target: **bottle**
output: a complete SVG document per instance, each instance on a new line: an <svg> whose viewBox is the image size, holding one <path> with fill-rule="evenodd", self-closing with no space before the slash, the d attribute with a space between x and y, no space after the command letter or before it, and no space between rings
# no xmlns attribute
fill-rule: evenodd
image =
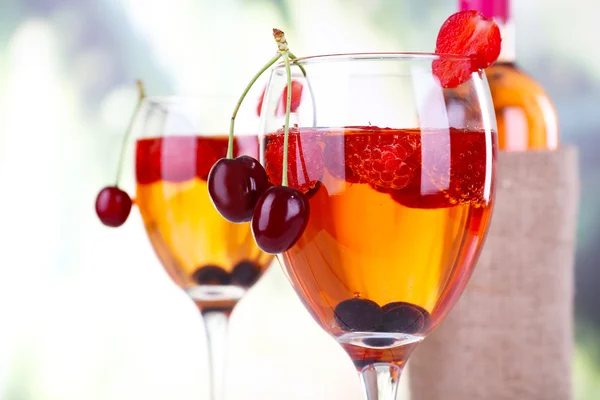
<svg viewBox="0 0 600 400"><path fill-rule="evenodd" d="M553 150L558 149L559 141L557 117L554 106L542 86L519 68L515 61L515 41L514 26L510 16L510 0L459 0L460 10L477 10L486 17L493 17L500 28L502 37L502 50L497 62L485 71L490 87L496 115L498 130L498 150L505 151Z"/></svg>
<svg viewBox="0 0 600 400"><path fill-rule="evenodd" d="M475 269L459 299L442 323L425 338L411 356L407 366L412 400L446 400L450 399L493 400L519 399L528 400L573 400L574 315L573 311L577 217L579 208L580 185L577 150L570 146L558 145L558 135L553 107L541 86L515 66L514 39L507 0L460 0L461 10L474 9L489 17L494 17L503 31L503 48L500 62L486 70L497 115L500 149L497 159L497 180L494 210L487 236ZM450 100L457 109L453 114L457 125L468 123L468 109L461 109L461 94L450 92Z"/></svg>

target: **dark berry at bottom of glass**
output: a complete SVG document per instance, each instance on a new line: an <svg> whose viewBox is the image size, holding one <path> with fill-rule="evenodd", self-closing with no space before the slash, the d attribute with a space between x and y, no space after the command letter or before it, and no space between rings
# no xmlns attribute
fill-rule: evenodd
<svg viewBox="0 0 600 400"><path fill-rule="evenodd" d="M392 302L394 303L389 303L382 307L384 315L383 318L383 331L410 334L417 334L425 330L429 322L429 313L421 307L414 304L403 302Z"/></svg>
<svg viewBox="0 0 600 400"><path fill-rule="evenodd" d="M376 303L370 300L358 298L355 298L343 301L337 305L334 311L335 319L341 329L345 331L364 332L368 332L377 331L381 324L383 319L383 312L380 306Z"/></svg>
<svg viewBox="0 0 600 400"><path fill-rule="evenodd" d="M234 268L231 275L231 281L234 285L238 285L244 287L250 287L257 281L261 274L261 270L259 266L254 263L250 261L240 261Z"/></svg>
<svg viewBox="0 0 600 400"><path fill-rule="evenodd" d="M212 265L209 265L198 268L194 273L192 278L196 284L201 285L227 285L231 283L231 276L225 270L220 267Z"/></svg>
<svg viewBox="0 0 600 400"><path fill-rule="evenodd" d="M395 343L395 339L393 338L380 338L375 337L371 338L367 338L363 339L363 343L368 346L375 347L386 347L391 345Z"/></svg>

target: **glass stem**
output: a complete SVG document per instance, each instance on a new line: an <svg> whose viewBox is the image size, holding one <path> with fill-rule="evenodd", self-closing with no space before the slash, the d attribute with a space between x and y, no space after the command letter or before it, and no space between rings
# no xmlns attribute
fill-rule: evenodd
<svg viewBox="0 0 600 400"><path fill-rule="evenodd" d="M374 363L366 366L359 372L366 400L396 400L400 377L402 372L402 367L395 364L387 363Z"/></svg>
<svg viewBox="0 0 600 400"><path fill-rule="evenodd" d="M210 398L210 400L221 400L225 399L224 386L224 380L227 352L227 340L229 317L229 313L219 310L209 310L202 313L206 330L209 359Z"/></svg>

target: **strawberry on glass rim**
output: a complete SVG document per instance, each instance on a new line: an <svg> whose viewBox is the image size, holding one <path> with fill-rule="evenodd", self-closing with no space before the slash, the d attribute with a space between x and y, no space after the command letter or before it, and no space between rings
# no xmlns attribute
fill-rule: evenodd
<svg viewBox="0 0 600 400"><path fill-rule="evenodd" d="M433 65L433 72L444 88L454 88L467 81L472 73L480 71L492 65L499 58L501 47L501 36L499 27L492 18L487 18L477 11L473 10L464 10L451 15L441 26L436 42L435 52L439 54L450 54L465 57L469 59L458 59L446 58L434 60Z"/></svg>

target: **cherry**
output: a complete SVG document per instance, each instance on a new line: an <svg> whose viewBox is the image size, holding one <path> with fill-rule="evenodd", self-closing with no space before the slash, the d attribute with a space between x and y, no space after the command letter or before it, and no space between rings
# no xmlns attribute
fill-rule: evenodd
<svg viewBox="0 0 600 400"><path fill-rule="evenodd" d="M302 235L308 223L310 209L308 200L299 190L286 186L273 186L266 190L257 202L251 224L252 232L259 248L270 254L277 254L282 253L290 249Z"/></svg>
<svg viewBox="0 0 600 400"><path fill-rule="evenodd" d="M197 269L192 276L193 281L200 285L228 285L231 280L230 276L226 271L220 267L213 265L207 265Z"/></svg>
<svg viewBox="0 0 600 400"><path fill-rule="evenodd" d="M258 246L266 253L277 254L290 249L302 235L308 223L309 215L309 202L299 190L288 187L289 124L289 115L293 107L299 107L303 84L292 85L290 70L290 57L295 58L290 52L284 33L277 29L273 29L273 35L278 47L278 52L250 81L237 103L231 118L227 158L219 160L212 168L208 178L208 188L211 199L215 207L224 218L232 222L245 222L251 220L252 233ZM287 87L284 104L285 112L284 141L288 146L283 150L282 163L281 186L271 186L264 168L254 158L243 156L233 159L233 148L235 119L244 98L261 74L279 59L283 58L287 72ZM257 114L261 113L264 90L257 108Z"/></svg>
<svg viewBox="0 0 600 400"><path fill-rule="evenodd" d="M238 223L247 222L251 220L256 203L260 197L270 185L265 170L257 160L249 156L243 155L234 159L228 158L223 158L216 162L210 172L208 179L208 188L211 199L215 207L224 218L231 222Z"/></svg>
<svg viewBox="0 0 600 400"><path fill-rule="evenodd" d="M102 189L97 196L95 205L96 213L103 224L110 227L119 227L126 221L130 213L132 206L132 201L130 197L127 193L116 186L109 186Z"/></svg>
<svg viewBox="0 0 600 400"><path fill-rule="evenodd" d="M381 325L384 314L381 307L373 301L367 299L357 298L353 298L341 302L336 307L334 311L335 319L342 330L347 331L360 331L362 332L377 331Z"/></svg>
<svg viewBox="0 0 600 400"><path fill-rule="evenodd" d="M116 185L105 187L99 192L97 196L95 205L96 213L103 224L110 227L119 227L126 221L130 213L132 206L132 200L128 194L117 186L123 170L124 152L126 148L126 144L131 134L134 119L145 97L145 92L141 81L136 81L139 96L136 107L129 125L123 138L123 143L121 147L121 155L119 159L119 165L117 171Z"/></svg>
<svg viewBox="0 0 600 400"><path fill-rule="evenodd" d="M389 303L382 307L384 315L383 320L383 327L386 332L393 332L409 334L417 334L425 330L429 324L429 313L421 307L414 304L403 302L392 302L394 303Z"/></svg>
<svg viewBox="0 0 600 400"><path fill-rule="evenodd" d="M261 271L260 267L252 261L240 261L234 268L231 275L231 280L233 284L238 285L244 287L249 287L253 285L258 279L260 277Z"/></svg>

